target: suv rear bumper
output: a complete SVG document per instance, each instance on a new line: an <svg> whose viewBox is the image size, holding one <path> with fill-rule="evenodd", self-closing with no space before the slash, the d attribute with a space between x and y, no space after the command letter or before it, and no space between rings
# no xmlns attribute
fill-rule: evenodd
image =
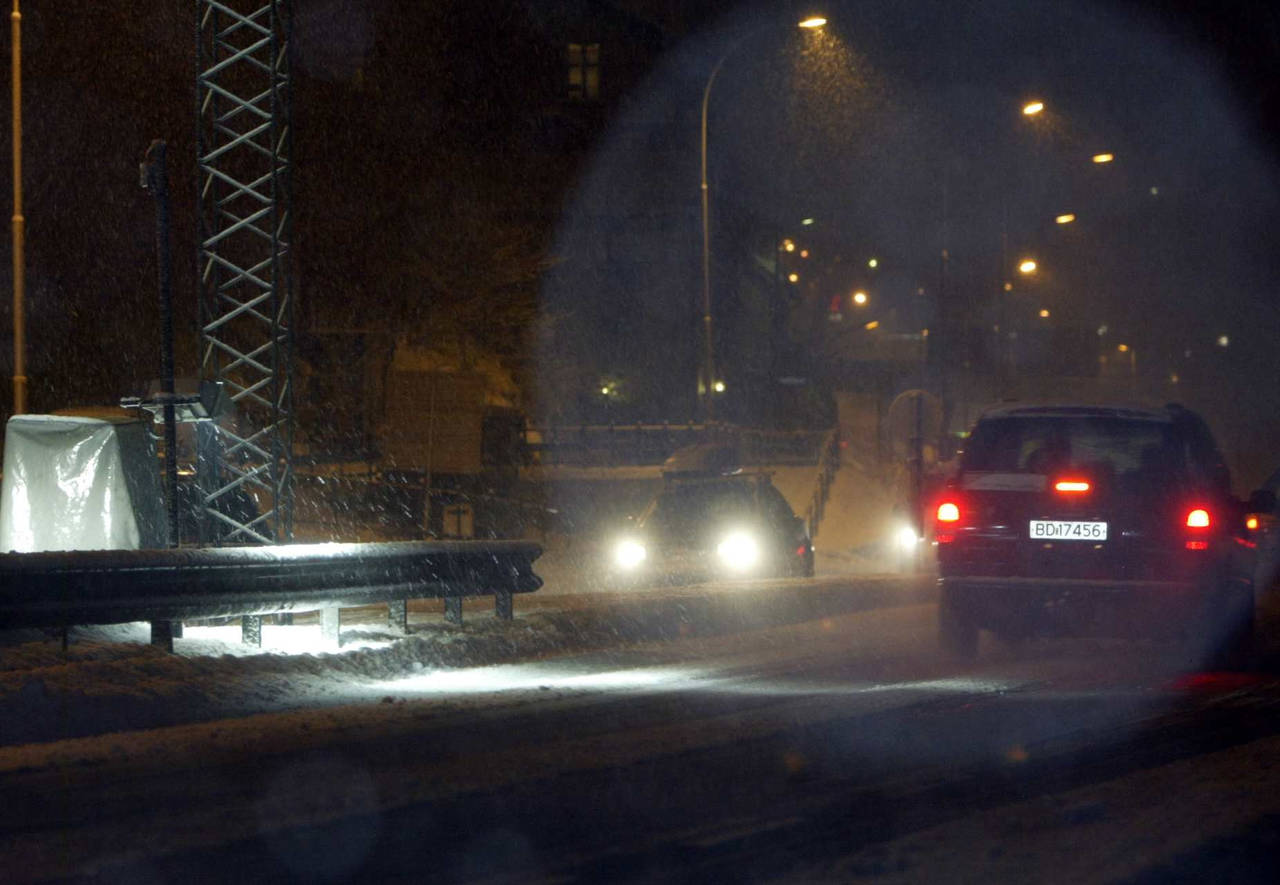
<svg viewBox="0 0 1280 885"><path fill-rule="evenodd" d="M1199 619L1205 612L1225 603L1232 591L1248 591L1248 583L1207 579L1178 581L1069 579L967 576L940 578L939 584L944 604L952 607L978 626L1011 634L1047 632L1077 635L1109 631L1108 626L1125 633L1163 633L1180 628Z"/></svg>

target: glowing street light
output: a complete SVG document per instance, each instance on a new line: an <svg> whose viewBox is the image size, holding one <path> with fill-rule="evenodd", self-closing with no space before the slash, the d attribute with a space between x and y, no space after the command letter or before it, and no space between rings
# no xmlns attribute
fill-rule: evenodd
<svg viewBox="0 0 1280 885"><path fill-rule="evenodd" d="M718 379L713 386L714 393L724 393L726 389L726 385L724 381Z"/></svg>
<svg viewBox="0 0 1280 885"><path fill-rule="evenodd" d="M1042 101L1036 100L1023 105L1022 112L1025 116L1035 116L1041 113L1045 110L1045 106Z"/></svg>
<svg viewBox="0 0 1280 885"><path fill-rule="evenodd" d="M1115 159L1114 154L1105 152L1097 154L1092 157L1092 162L1096 164L1103 164L1110 163Z"/></svg>
<svg viewBox="0 0 1280 885"><path fill-rule="evenodd" d="M877 258L874 257L868 260L868 268L874 269L878 267L879 263Z"/></svg>
<svg viewBox="0 0 1280 885"><path fill-rule="evenodd" d="M1040 309L1039 314L1040 318L1044 319L1048 319L1051 315L1049 309Z"/></svg>
<svg viewBox="0 0 1280 885"><path fill-rule="evenodd" d="M866 305L868 301L868 296L866 292L861 290L853 292L852 299L855 305L862 306Z"/></svg>
<svg viewBox="0 0 1280 885"><path fill-rule="evenodd" d="M1033 274L1037 271L1038 265L1036 261L1032 259L1024 259L1019 263L1018 268L1019 272L1025 275Z"/></svg>
<svg viewBox="0 0 1280 885"><path fill-rule="evenodd" d="M788 281L794 284L799 282L800 277L798 273L793 272L788 275Z"/></svg>
<svg viewBox="0 0 1280 885"><path fill-rule="evenodd" d="M1072 223L1076 220L1076 215L1073 213L1065 213L1057 216L1056 215L1055 222L1060 225L1064 225Z"/></svg>
<svg viewBox="0 0 1280 885"><path fill-rule="evenodd" d="M1218 346L1224 348L1228 347L1230 343L1230 339L1228 335L1224 334L1218 337L1216 342Z"/></svg>
<svg viewBox="0 0 1280 885"><path fill-rule="evenodd" d="M702 315L703 361L702 376L709 384L714 377L714 346L711 283L711 256L710 201L708 169L708 113L710 99L715 81L721 69L734 52L746 42L745 37L728 48L712 68L703 90L700 118L700 178L702 279ZM815 31L825 26L828 20L820 16L812 16L797 22L800 27L807 30ZM704 401L705 421L710 422L714 417L713 396L707 395Z"/></svg>

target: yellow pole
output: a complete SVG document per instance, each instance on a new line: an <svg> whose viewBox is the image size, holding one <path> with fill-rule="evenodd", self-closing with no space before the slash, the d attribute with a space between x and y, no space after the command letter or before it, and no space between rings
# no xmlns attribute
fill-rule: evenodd
<svg viewBox="0 0 1280 885"><path fill-rule="evenodd" d="M13 414L23 414L26 410L27 379L25 374L24 255L24 236L25 220L23 214L21 147L22 143L21 108L21 23L20 0L14 0L11 16L12 28L13 200L14 205L12 221L13 255L13 336L14 358L13 393Z"/></svg>

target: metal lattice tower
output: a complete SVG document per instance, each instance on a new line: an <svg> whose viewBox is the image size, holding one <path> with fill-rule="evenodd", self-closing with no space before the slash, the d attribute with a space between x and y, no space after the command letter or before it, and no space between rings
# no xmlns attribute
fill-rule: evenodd
<svg viewBox="0 0 1280 885"><path fill-rule="evenodd" d="M202 540L223 543L270 543L291 540L293 501L292 439L293 435L292 373L293 304L290 265L291 220L290 203L291 154L290 99L290 3L286 0L198 0L197 56L201 374L207 380L219 381L236 408L236 419L205 427L201 440L200 481L204 502Z"/></svg>

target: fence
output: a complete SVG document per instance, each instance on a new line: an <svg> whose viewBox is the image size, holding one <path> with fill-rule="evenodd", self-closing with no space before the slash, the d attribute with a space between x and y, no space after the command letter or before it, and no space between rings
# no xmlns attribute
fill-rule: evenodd
<svg viewBox="0 0 1280 885"><path fill-rule="evenodd" d="M544 425L527 427L525 435L525 444L531 463L544 466L607 467L658 465L679 448L702 443L732 443L738 446L743 464L811 464L826 435L826 431L771 431L716 424L662 424L601 425Z"/></svg>

